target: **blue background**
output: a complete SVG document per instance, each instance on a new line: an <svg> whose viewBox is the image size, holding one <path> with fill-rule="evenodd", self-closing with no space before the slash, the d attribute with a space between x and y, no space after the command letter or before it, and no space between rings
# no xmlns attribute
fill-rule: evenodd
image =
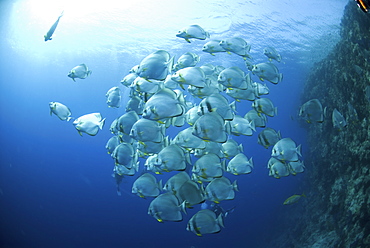
<svg viewBox="0 0 370 248"><path fill-rule="evenodd" d="M217 247L261 247L270 234L281 231L275 216L281 211L291 211L295 213L309 198L289 206L282 205L285 199L294 194L302 193L301 183L305 173L276 180L268 176L267 162L272 151L257 144L257 136L261 128L250 137L235 137L236 141L243 144L245 154L253 159L255 165L251 175L227 176L232 180L238 179L239 190L234 200L221 203L225 209L236 206L235 211L225 219L225 228L219 233L199 237L185 230L187 221L201 206L189 210L183 221L178 223L159 223L146 213L151 199L143 199L131 194L131 186L137 176L126 177L121 184L122 197L117 196L115 182L111 175L114 163L111 157L106 153L105 144L112 135L108 130L112 121L124 113L124 107L117 109L107 108L105 94L112 86L119 86L124 94L122 106L128 101L128 90L119 83L132 67L140 62L146 55L159 49L165 49L177 58L185 52L194 52L201 56L200 65L210 63L226 67L237 66L247 72L243 59L235 55L219 54L212 56L201 51L204 41L195 40L189 44L175 36L178 30L190 24L197 23L210 31L211 38L242 37L252 45L251 53L256 63L268 61L263 54L264 46L273 46L283 55L283 63L274 62L284 75L283 81L277 85L266 82L271 91L268 96L278 108L278 116L268 119L268 126L281 131L282 137L290 137L302 146L303 158L307 149L304 130L297 121L301 93L306 77L314 63L324 57L337 40L341 14L347 1L327 1L328 9L324 11L321 1L312 1L301 8L289 1L281 1L279 6L271 0L260 3L256 1L204 2L192 1L175 13L176 5L165 6L162 1L158 10L149 11L150 6L144 5L135 12L134 5L122 10L114 6L96 7L83 14L83 10L57 6L40 1L1 1L0 110L0 160L0 208L0 247ZM78 135L71 122L62 122L55 116L49 116L49 101L62 102L70 108L74 117L93 112L100 112L106 119L106 126L95 137ZM91 77L74 82L66 76L70 69L83 62L93 71ZM53 40L44 43L43 36L63 9L65 13L61 19ZM237 104L238 115L244 115L251 107L251 102L243 101ZM173 138L180 129L171 127L167 133ZM142 17L149 14L142 23L129 18ZM171 174L158 176L166 180ZM80 17L79 23L72 19ZM165 17L164 24L158 20ZM308 170L315 165L306 165ZM175 1L180 7L183 2ZM259 83L257 76L252 78Z"/></svg>

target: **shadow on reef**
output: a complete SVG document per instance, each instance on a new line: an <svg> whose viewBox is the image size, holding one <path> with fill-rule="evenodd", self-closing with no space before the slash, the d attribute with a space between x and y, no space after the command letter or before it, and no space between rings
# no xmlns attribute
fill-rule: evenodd
<svg viewBox="0 0 370 248"><path fill-rule="evenodd" d="M338 247L361 248L370 247L370 129L369 125L370 117L370 13L363 13L356 5L354 1L350 1L345 9L341 25L341 39L325 59L315 64L307 80L302 97L302 103L317 97L326 109L325 119L323 123L315 123L309 124L302 121L302 125L307 128L309 149L305 162L307 168L303 187L308 199L283 211L279 215L279 227L280 233L273 234L270 238L270 245L265 247L303 248L308 247ZM346 119L348 125L340 130L333 127L332 113L335 108L339 110Z"/></svg>

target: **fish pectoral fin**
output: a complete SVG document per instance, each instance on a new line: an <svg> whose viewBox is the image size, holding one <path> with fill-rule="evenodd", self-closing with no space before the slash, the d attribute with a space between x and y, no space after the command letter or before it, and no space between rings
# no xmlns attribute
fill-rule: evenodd
<svg viewBox="0 0 370 248"><path fill-rule="evenodd" d="M179 73L180 80L178 80L182 83L185 83L186 81L184 77L180 74Z"/></svg>
<svg viewBox="0 0 370 248"><path fill-rule="evenodd" d="M159 218L157 218L157 221L161 223L163 223L163 220Z"/></svg>
<svg viewBox="0 0 370 248"><path fill-rule="evenodd" d="M137 142L145 147L147 146L143 141L139 141Z"/></svg>

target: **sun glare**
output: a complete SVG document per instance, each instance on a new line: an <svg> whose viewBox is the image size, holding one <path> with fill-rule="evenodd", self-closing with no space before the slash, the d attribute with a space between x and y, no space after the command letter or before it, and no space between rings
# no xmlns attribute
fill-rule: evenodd
<svg viewBox="0 0 370 248"><path fill-rule="evenodd" d="M31 14L38 17L47 19L52 18L63 11L67 15L71 18L78 17L89 16L88 15L101 12L121 10L132 8L136 1L126 1L108 0L100 1L78 0L49 1L47 0L30 0L26 3ZM24 2L20 1L20 4L24 6Z"/></svg>

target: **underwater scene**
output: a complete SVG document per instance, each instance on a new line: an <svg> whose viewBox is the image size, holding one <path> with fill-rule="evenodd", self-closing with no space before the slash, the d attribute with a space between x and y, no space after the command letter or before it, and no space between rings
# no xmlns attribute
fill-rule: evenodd
<svg viewBox="0 0 370 248"><path fill-rule="evenodd" d="M84 247L233 248L370 247L370 127L370 0L259 1L138 0L130 2L109 0L102 2L85 1L3 0L0 4L0 78L1 135L0 166L0 248Z"/></svg>

